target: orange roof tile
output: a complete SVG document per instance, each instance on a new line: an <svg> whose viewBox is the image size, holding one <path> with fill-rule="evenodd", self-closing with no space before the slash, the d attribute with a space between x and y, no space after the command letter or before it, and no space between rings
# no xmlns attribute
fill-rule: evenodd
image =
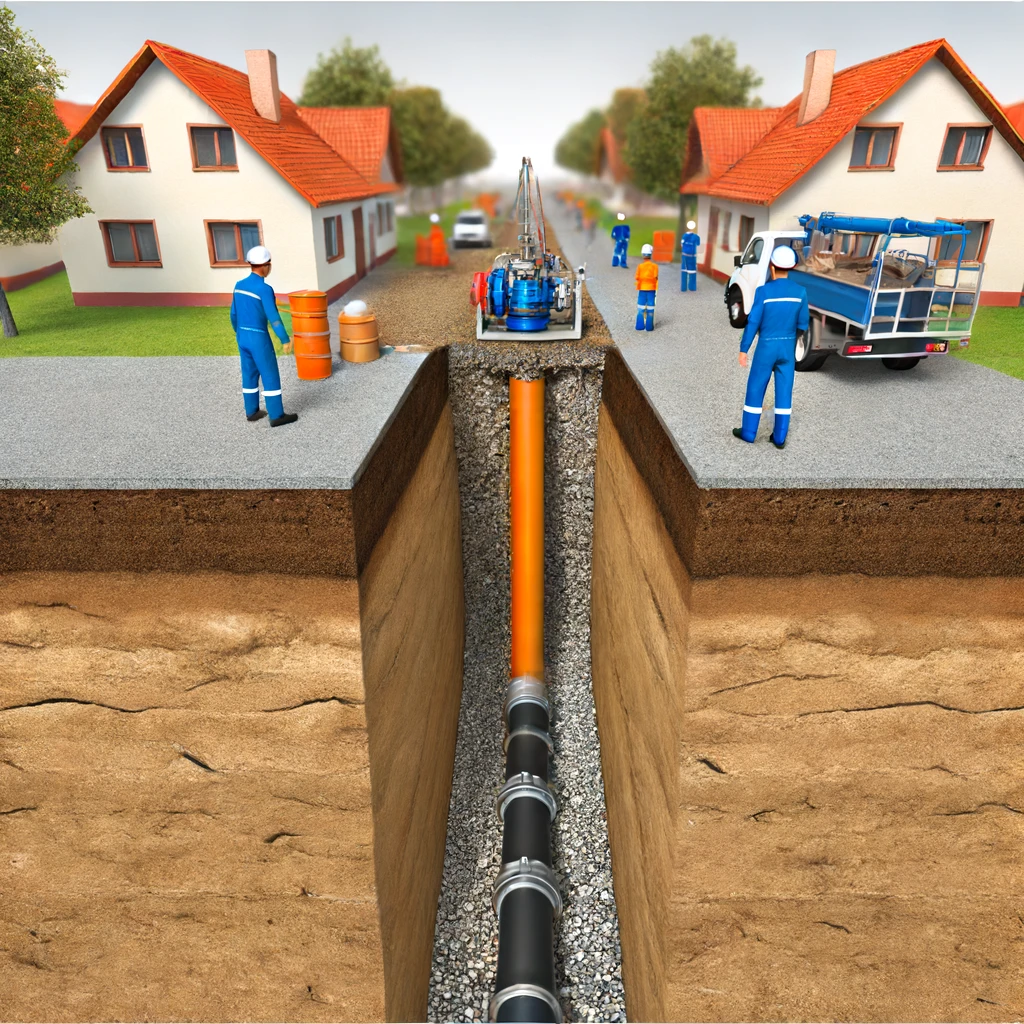
<svg viewBox="0 0 1024 1024"><path fill-rule="evenodd" d="M602 155L606 159L614 181L618 184L629 181L631 176L630 170L623 160L619 143L610 127L606 126L601 129L596 157L596 171L599 176L601 171Z"/></svg>
<svg viewBox="0 0 1024 1024"><path fill-rule="evenodd" d="M304 122L292 100L281 94L281 123L269 121L256 113L251 100L247 75L226 66L148 39L100 99L74 137L87 142L152 63L157 59L186 86L209 106L276 170L294 188L315 207L397 190L398 185L370 182Z"/></svg>
<svg viewBox="0 0 1024 1024"><path fill-rule="evenodd" d="M800 95L782 109L776 124L750 152L708 186L707 191L714 196L767 206L795 183L851 132L861 119L888 99L931 59L936 57L953 74L999 132L1024 160L1024 139L1017 135L1002 109L944 39L938 39L844 69L834 75L829 105L820 116L803 126L796 125Z"/></svg>
<svg viewBox="0 0 1024 1024"><path fill-rule="evenodd" d="M1024 102L1020 102L1003 108L1008 119L1014 127L1018 134L1024 137Z"/></svg>
<svg viewBox="0 0 1024 1024"><path fill-rule="evenodd" d="M392 150L392 170L396 178L400 177L397 142L392 129L390 107L297 107L298 114L307 125L356 168L363 177L372 182L379 181L382 163L390 145Z"/></svg>
<svg viewBox="0 0 1024 1024"><path fill-rule="evenodd" d="M56 98L54 102L56 112L65 126L70 136L75 134L93 109L92 105L73 102Z"/></svg>
<svg viewBox="0 0 1024 1024"><path fill-rule="evenodd" d="M709 183L721 175L749 152L777 121L781 113L781 108L745 108L699 107L694 109L687 135L687 143L683 163L683 183L679 191L691 194L705 192Z"/></svg>

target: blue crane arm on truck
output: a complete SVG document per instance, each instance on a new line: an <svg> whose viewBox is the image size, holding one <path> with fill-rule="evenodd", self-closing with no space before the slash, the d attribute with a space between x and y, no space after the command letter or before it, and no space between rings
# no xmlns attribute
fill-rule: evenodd
<svg viewBox="0 0 1024 1024"><path fill-rule="evenodd" d="M847 358L880 359L892 369L908 369L927 356L946 353L951 346L967 346L980 291L983 264L962 259L969 229L953 222L858 217L824 213L817 217L801 216L801 229L758 232L735 262L736 267L726 286L726 301L732 326L743 327L756 287L766 279L771 246L789 243L798 253L798 264L789 276L807 290L812 327L797 345L797 369L816 370L832 352ZM932 257L933 239L952 239L957 259L941 260Z"/></svg>

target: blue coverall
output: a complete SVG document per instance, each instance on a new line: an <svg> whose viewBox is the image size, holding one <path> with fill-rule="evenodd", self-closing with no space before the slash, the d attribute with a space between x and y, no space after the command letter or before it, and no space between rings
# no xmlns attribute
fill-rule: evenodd
<svg viewBox="0 0 1024 1024"><path fill-rule="evenodd" d="M615 243L612 261L612 267L620 266L627 269L628 244L630 237L630 228L628 224L618 223L612 228L611 236Z"/></svg>
<svg viewBox="0 0 1024 1024"><path fill-rule="evenodd" d="M281 383L276 354L267 328L271 326L283 344L289 344L289 339L278 312L274 290L260 275L252 273L235 285L230 312L231 325L235 331L241 359L242 389L246 416L256 413L259 407L259 386L262 379L265 405L271 420L284 416Z"/></svg>
<svg viewBox="0 0 1024 1024"><path fill-rule="evenodd" d="M748 352L757 335L758 341L749 372L742 418L741 435L744 441L753 442L756 436L768 381L774 372L774 440L780 445L785 442L792 411L792 395L795 366L795 346L798 332L807 330L809 325L808 299L804 287L785 278L778 278L767 282L756 290L753 304L741 340L740 351Z"/></svg>
<svg viewBox="0 0 1024 1024"><path fill-rule="evenodd" d="M700 237L694 232L688 231L683 234L681 242L681 291L695 291L697 287L697 251L700 244Z"/></svg>

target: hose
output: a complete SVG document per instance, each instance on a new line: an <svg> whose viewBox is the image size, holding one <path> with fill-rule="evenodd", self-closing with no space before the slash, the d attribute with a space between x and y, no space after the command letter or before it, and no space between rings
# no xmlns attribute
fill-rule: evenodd
<svg viewBox="0 0 1024 1024"><path fill-rule="evenodd" d="M550 709L544 677L543 636L544 582L544 378L529 381L510 379L510 435L512 630L511 680L504 705L506 766L505 781L496 798L496 810L503 824L502 864L491 901L499 921L499 943L495 993L488 1012L492 1021L562 1022L562 1015L556 992L554 957L554 922L562 913L562 902L552 865L551 828L558 806L548 784L551 752Z"/></svg>

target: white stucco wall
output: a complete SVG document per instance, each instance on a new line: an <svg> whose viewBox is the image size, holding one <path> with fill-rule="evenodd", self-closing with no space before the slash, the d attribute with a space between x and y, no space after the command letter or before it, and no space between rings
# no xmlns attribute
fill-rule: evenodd
<svg viewBox="0 0 1024 1024"><path fill-rule="evenodd" d="M734 268L734 256L740 252L739 246L740 216L754 217L754 232L767 230L769 226L769 212L767 207L733 201L700 194L698 198L698 232L704 246L713 242L711 268L727 276L731 274ZM716 236L713 240L709 236L710 209L713 205L719 209L719 221ZM728 236L728 249L724 251L721 244L724 218L727 213L732 213ZM698 258L698 263L702 265L704 253L703 247Z"/></svg>
<svg viewBox="0 0 1024 1024"><path fill-rule="evenodd" d="M60 262L62 258L59 242L55 240L49 244L33 243L15 246L11 245L0 246L0 278L8 278L32 272Z"/></svg>
<svg viewBox="0 0 1024 1024"><path fill-rule="evenodd" d="M150 168L149 172L120 172L107 170L99 132L78 152L78 181L94 212L63 227L60 242L73 292L134 292L229 293L246 268L211 268L204 219L261 222L264 242L273 252L274 266L270 282L278 293L315 287L319 277L314 247L311 243L310 205L236 133L238 172L193 171L187 124L224 124L220 118L159 62L154 62L105 123L142 125ZM99 220L155 220L163 267L108 267Z"/></svg>
<svg viewBox="0 0 1024 1024"><path fill-rule="evenodd" d="M936 170L948 123L990 123L960 84L938 60L931 60L887 102L861 120L860 124L903 123L893 171L849 171L854 132L849 133L824 159L770 207L770 227L797 227L799 215L830 211L867 216L992 221L983 286L984 292L1024 292L1024 259L1021 254L1024 231L1024 162L995 129L982 171L940 171Z"/></svg>

